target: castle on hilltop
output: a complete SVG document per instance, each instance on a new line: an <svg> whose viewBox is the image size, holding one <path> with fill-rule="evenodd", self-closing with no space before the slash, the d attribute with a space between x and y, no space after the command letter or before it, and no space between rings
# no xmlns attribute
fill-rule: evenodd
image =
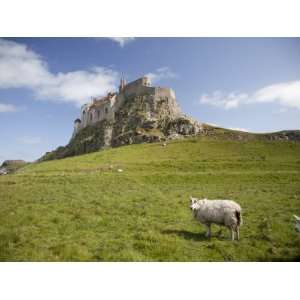
<svg viewBox="0 0 300 300"><path fill-rule="evenodd" d="M174 139L179 139L190 136L219 134L214 128L196 120L184 114L179 107L177 103L174 91L170 88L162 87L155 87L151 85L149 78L143 77L127 84L125 79L121 78L118 91L114 92L109 92L105 97L96 97L81 107L80 118L75 120L74 131L72 137L67 145L58 147L55 151L47 152L39 161L43 161L68 157L102 150L111 147L117 147L126 145L146 143L163 142ZM292 131L289 136L283 134L283 139L299 140L299 134ZM240 134L236 136L240 140L245 138ZM230 130L227 137L232 136ZM274 138L271 135L269 139Z"/></svg>
<svg viewBox="0 0 300 300"><path fill-rule="evenodd" d="M202 133L204 129L203 124L183 114L176 100L175 93L171 88L165 87L152 86L148 77L144 76L134 81L127 83L124 78L121 78L118 91L110 92L105 97L95 97L81 107L80 118L76 119L74 123L74 129L72 137L66 146L62 146L51 152L46 153L40 160L41 161L67 157L102 150L109 147L116 147L127 145L145 143L150 143L180 138L187 136L194 136Z"/></svg>
<svg viewBox="0 0 300 300"><path fill-rule="evenodd" d="M105 97L95 97L88 103L84 104L81 108L80 118L77 118L74 122L74 131L73 136L75 136L79 130L103 120L111 121L113 122L115 118L115 114L123 104L125 100L131 97L142 96L146 95L155 98L163 99L168 102L171 107L173 107L171 118L181 116L181 111L176 101L175 92L171 88L161 87L153 87L148 77L145 76L127 84L125 79L121 78L118 92L109 92ZM149 115L151 113L149 107Z"/></svg>

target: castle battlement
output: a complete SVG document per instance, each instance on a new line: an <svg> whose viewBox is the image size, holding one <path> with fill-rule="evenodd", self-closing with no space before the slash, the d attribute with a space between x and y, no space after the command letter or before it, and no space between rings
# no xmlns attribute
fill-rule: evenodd
<svg viewBox="0 0 300 300"><path fill-rule="evenodd" d="M115 117L115 113L120 109L126 98L146 95L167 100L174 109L175 114L179 114L181 113L176 101L175 94L172 89L163 87L153 87L149 78L145 76L134 81L127 83L125 79L121 78L118 92L109 92L105 97L93 97L91 101L85 104L81 108L81 113L80 118L77 118L74 122L74 131L73 136L75 136L77 132L87 126L103 120L111 121L113 122Z"/></svg>

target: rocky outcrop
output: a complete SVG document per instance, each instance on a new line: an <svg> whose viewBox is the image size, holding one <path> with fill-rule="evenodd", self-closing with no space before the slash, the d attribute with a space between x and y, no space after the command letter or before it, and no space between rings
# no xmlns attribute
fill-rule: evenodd
<svg viewBox="0 0 300 300"><path fill-rule="evenodd" d="M267 135L267 138L270 140L279 140L296 141L300 141L300 130L284 130L286 131L282 131L273 133Z"/></svg>
<svg viewBox="0 0 300 300"><path fill-rule="evenodd" d="M146 95L134 95L127 97L121 107L115 113L113 121L102 120L90 126L85 127L77 133L65 147L60 147L54 151L46 153L40 160L48 160L67 157L97 151L109 147L116 147L131 144L158 142L173 138L177 138L188 135L195 135L201 133L202 129L202 124L182 114L175 100L165 97L157 97L145 94Z"/></svg>
<svg viewBox="0 0 300 300"><path fill-rule="evenodd" d="M291 141L300 142L300 130L288 130L276 132L266 133L254 133L228 129L219 127L212 126L207 124L202 124L202 128L201 135L207 136L216 139L225 139L232 140L247 141L251 140L274 141Z"/></svg>
<svg viewBox="0 0 300 300"><path fill-rule="evenodd" d="M46 153L40 160L47 160L58 159L66 157L73 156L96 151L111 146L111 139L113 127L112 123L105 120L96 123L92 126L88 126L83 129L76 134L70 141L67 145L63 147L59 147L54 151Z"/></svg>
<svg viewBox="0 0 300 300"><path fill-rule="evenodd" d="M180 117L174 120L170 120L167 125L164 129L165 134L168 136L181 135L185 136L186 135L195 135L200 133L203 132L203 124L202 124L197 121L185 116Z"/></svg>
<svg viewBox="0 0 300 300"><path fill-rule="evenodd" d="M27 163L23 160L5 160L0 167L0 175L7 175L7 174L15 172L18 169L26 165Z"/></svg>

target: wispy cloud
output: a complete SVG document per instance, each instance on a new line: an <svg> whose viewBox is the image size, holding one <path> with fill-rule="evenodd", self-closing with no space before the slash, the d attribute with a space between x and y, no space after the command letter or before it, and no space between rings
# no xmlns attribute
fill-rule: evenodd
<svg viewBox="0 0 300 300"><path fill-rule="evenodd" d="M79 105L84 103L93 95L102 95L110 91L115 89L118 77L118 73L110 69L97 66L89 70L81 70L64 73L51 73L46 63L43 58L23 44L3 39L0 39L0 88L27 88L32 90L38 99L45 99L55 101L70 102Z"/></svg>
<svg viewBox="0 0 300 300"><path fill-rule="evenodd" d="M253 98L257 102L277 102L281 105L285 107L291 107L300 109L300 81L291 81L293 82L288 82L271 85L263 88L259 90L254 94Z"/></svg>
<svg viewBox="0 0 300 300"><path fill-rule="evenodd" d="M118 43L120 47L124 47L127 44L134 41L136 39L133 37L110 37L108 38L117 43Z"/></svg>
<svg viewBox="0 0 300 300"><path fill-rule="evenodd" d="M242 102L247 100L248 99L248 95L243 93L239 93L233 92L226 94L224 92L220 91L216 91L211 94L212 95L204 94L202 95L200 99L200 103L206 104L222 108L227 109L237 108L241 103Z"/></svg>
<svg viewBox="0 0 300 300"><path fill-rule="evenodd" d="M0 103L0 113L7 112L15 112L17 111L17 107L11 104Z"/></svg>
<svg viewBox="0 0 300 300"><path fill-rule="evenodd" d="M41 143L42 141L40 137L22 136L24 137L17 138L18 142L25 144L32 145L36 145Z"/></svg>
<svg viewBox="0 0 300 300"><path fill-rule="evenodd" d="M118 73L111 70L99 67L96 67L87 71L77 71L66 73L60 73L55 75L54 79L41 86L35 90L38 97L45 99L48 99L66 102L72 102L78 105L86 103L90 96L103 95L110 91L116 89L116 84L118 77Z"/></svg>
<svg viewBox="0 0 300 300"><path fill-rule="evenodd" d="M237 131L250 132L250 130L244 128L236 127L230 127L229 129Z"/></svg>
<svg viewBox="0 0 300 300"><path fill-rule="evenodd" d="M178 74L174 73L169 67L159 67L161 68L157 68L154 72L152 72L145 75L154 83L159 81L165 79L175 78L178 77Z"/></svg>
<svg viewBox="0 0 300 300"><path fill-rule="evenodd" d="M248 104L263 103L277 103L281 106L285 108L295 108L300 109L300 81L294 81L290 82L279 83L267 86L260 89L251 94L235 92L227 93L227 94L221 91L216 91L211 94L203 94L200 98L200 103L214 106L219 107L225 109L231 109L236 108L242 105Z"/></svg>
<svg viewBox="0 0 300 300"><path fill-rule="evenodd" d="M207 122L206 123L206 124L216 127L227 128L233 130L240 131L249 132L251 131L245 128L238 127L222 126L215 123Z"/></svg>

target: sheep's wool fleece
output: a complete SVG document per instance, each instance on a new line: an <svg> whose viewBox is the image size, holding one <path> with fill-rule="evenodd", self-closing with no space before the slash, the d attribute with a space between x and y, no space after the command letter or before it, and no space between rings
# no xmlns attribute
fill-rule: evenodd
<svg viewBox="0 0 300 300"><path fill-rule="evenodd" d="M200 200L196 203L198 204L198 209L194 212L197 219L199 222L206 224L214 223L222 225L229 226L233 225L237 223L235 212L237 211L241 212L241 207L235 202L231 200Z"/></svg>

